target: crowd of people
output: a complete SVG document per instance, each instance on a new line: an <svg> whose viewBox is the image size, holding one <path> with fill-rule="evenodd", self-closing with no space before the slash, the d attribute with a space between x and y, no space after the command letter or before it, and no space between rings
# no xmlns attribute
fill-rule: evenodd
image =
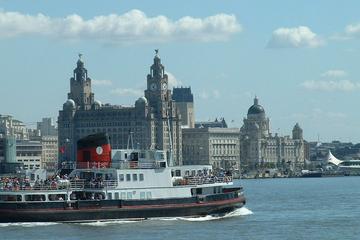
<svg viewBox="0 0 360 240"><path fill-rule="evenodd" d="M195 185L208 184L220 182L231 182L232 178L231 173L221 171L215 172L199 171L194 175L188 175L181 178L179 178L174 181L174 185Z"/></svg>
<svg viewBox="0 0 360 240"><path fill-rule="evenodd" d="M59 189L63 189L67 188L70 184L70 182L67 176L68 175L61 176L61 178L58 174L53 176L49 177L45 180L40 179L42 180L37 179L35 182L30 180L28 177L4 177L0 178L0 190L14 191L23 190L42 190Z"/></svg>

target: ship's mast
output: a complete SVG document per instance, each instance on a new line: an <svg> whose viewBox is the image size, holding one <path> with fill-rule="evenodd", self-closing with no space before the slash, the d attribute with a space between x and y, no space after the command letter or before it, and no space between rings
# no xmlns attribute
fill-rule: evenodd
<svg viewBox="0 0 360 240"><path fill-rule="evenodd" d="M130 149L129 146L131 142L131 149L134 149L133 138L133 132L130 131L129 133L127 145L127 149Z"/></svg>

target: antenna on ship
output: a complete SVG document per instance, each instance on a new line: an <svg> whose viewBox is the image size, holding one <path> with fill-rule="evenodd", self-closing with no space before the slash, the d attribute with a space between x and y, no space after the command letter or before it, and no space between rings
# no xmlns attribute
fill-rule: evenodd
<svg viewBox="0 0 360 240"><path fill-rule="evenodd" d="M129 131L129 134L127 144L127 149L130 149L129 146L131 142L131 149L134 149L133 138L133 132L131 131Z"/></svg>

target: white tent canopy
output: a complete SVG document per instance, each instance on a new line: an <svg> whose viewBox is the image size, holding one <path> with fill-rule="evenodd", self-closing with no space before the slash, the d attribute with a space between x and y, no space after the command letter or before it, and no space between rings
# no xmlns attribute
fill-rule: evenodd
<svg viewBox="0 0 360 240"><path fill-rule="evenodd" d="M329 164L330 163L331 163L337 166L343 162L343 161L338 159L334 156L332 154L330 150L329 150L327 159Z"/></svg>

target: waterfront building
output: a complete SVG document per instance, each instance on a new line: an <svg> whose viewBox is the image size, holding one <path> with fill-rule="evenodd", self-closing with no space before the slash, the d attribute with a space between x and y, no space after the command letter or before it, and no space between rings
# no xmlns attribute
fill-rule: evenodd
<svg viewBox="0 0 360 240"><path fill-rule="evenodd" d="M58 136L44 135L41 138L42 152L41 159L42 169L44 169L48 171L49 172L55 172L58 166L58 155L59 151L58 146Z"/></svg>
<svg viewBox="0 0 360 240"><path fill-rule="evenodd" d="M16 143L16 159L17 163L23 164L23 169L25 170L29 170L42 169L42 144L40 141L24 140L17 140Z"/></svg>
<svg viewBox="0 0 360 240"><path fill-rule="evenodd" d="M37 122L37 130L39 130L41 134L41 136L56 136L58 135L56 126L55 125L53 122L52 118L42 118L42 120L41 122Z"/></svg>
<svg viewBox="0 0 360 240"><path fill-rule="evenodd" d="M337 158L345 160L360 159L360 143L354 144L356 143L348 142L335 141L329 142L321 142L317 141L315 142L310 142L309 144L310 160L312 162L326 162L327 160L328 152L331 151L331 153L335 155Z"/></svg>
<svg viewBox="0 0 360 240"><path fill-rule="evenodd" d="M297 122L292 131L292 137L288 136L280 136L277 134L273 135L270 131L270 120L266 116L264 108L260 105L257 97L255 97L253 105L248 110L247 116L244 120L244 123L240 130L240 148L242 167L246 169L277 168L287 169L294 171L303 167L305 160L305 149L303 137L303 131Z"/></svg>
<svg viewBox="0 0 360 240"><path fill-rule="evenodd" d="M16 139L21 140L19 139L27 140L29 139L29 135L26 126L23 122L13 118L13 116L9 115L0 115L0 134L4 136L15 136Z"/></svg>
<svg viewBox="0 0 360 240"><path fill-rule="evenodd" d="M195 128L227 128L228 126L224 118L220 118L218 121L217 117L214 121L200 121L195 123Z"/></svg>
<svg viewBox="0 0 360 240"><path fill-rule="evenodd" d="M194 128L195 126L194 102L194 98L190 87L182 87L178 88L173 88L173 91L172 98L175 102L176 106L179 111L181 116L182 126L185 127L190 128Z"/></svg>
<svg viewBox="0 0 360 240"><path fill-rule="evenodd" d="M56 130L50 118L44 118L43 121L37 124L38 129L28 129L23 122L15 119L9 115L0 115L0 163L2 166L0 171L5 172L13 172L19 170L28 170L43 169L55 171L58 159L58 147ZM41 132L48 134L54 134L41 136Z"/></svg>
<svg viewBox="0 0 360 240"><path fill-rule="evenodd" d="M76 159L76 144L79 139L85 136L96 133L103 132L108 133L110 137L110 142L113 149L122 149L130 147L149 149L160 149L169 153L172 145L173 165L182 165L181 132L181 120L180 115L172 98L171 92L168 88L168 78L157 51L150 69L150 73L147 76L147 88L144 92L144 96L139 98L135 103L135 106L123 106L119 105L103 104L99 101L95 100L91 87L91 80L80 54L73 76L70 80L70 91L68 94L68 98L58 116L59 146L62 151L59 157L60 163L67 162L74 162ZM129 138L131 135L135 146L129 146Z"/></svg>
<svg viewBox="0 0 360 240"><path fill-rule="evenodd" d="M45 169L49 173L53 173L57 170L58 164L59 147L58 146L58 134L57 129L51 118L42 118L42 122L37 122L37 129L33 129L29 130L30 136L30 140L39 141L41 142L42 148L41 163L42 169Z"/></svg>
<svg viewBox="0 0 360 240"><path fill-rule="evenodd" d="M182 129L183 137L182 135L183 143L183 157L184 165L201 165L208 164L212 165L214 169L236 170L240 169L240 153L239 132L239 128L212 128L205 127L201 128L186 128Z"/></svg>

